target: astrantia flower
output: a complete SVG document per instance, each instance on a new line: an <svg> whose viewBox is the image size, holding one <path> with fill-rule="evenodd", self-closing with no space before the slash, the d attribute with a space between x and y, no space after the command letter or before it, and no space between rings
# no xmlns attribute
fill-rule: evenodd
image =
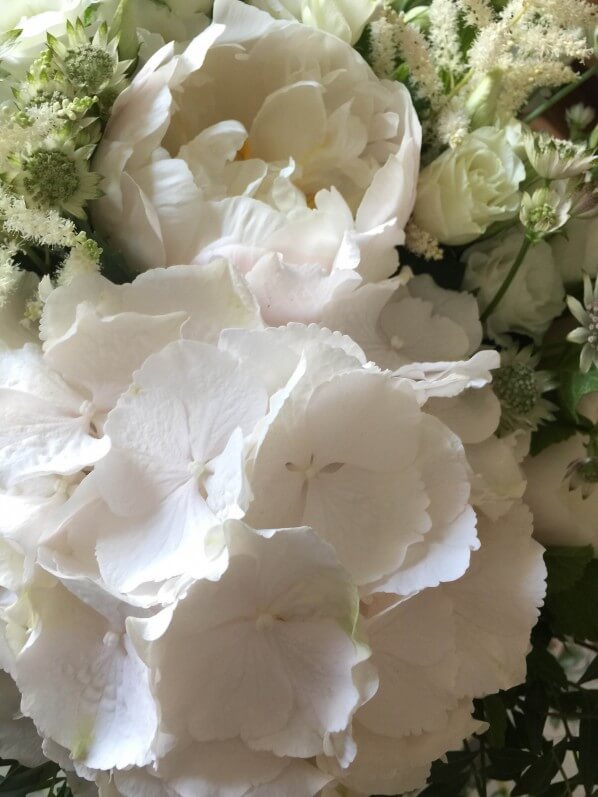
<svg viewBox="0 0 598 797"><path fill-rule="evenodd" d="M535 133L529 132L524 138L525 151L532 167L540 177L551 180L557 180L577 176L590 169L596 160L595 156L583 146L564 139L556 139L546 133Z"/></svg>
<svg viewBox="0 0 598 797"><path fill-rule="evenodd" d="M520 350L506 349L501 353L501 367L493 374L493 389L501 403L501 417L500 430L503 434L519 429L536 430L539 425L553 418L552 412L557 407L541 396L544 392L554 389L557 384L551 373L535 370L541 356L532 354L532 347L527 347Z"/></svg>
<svg viewBox="0 0 598 797"><path fill-rule="evenodd" d="M598 278L596 279L593 288L590 276L584 275L584 291L583 304L575 297L567 296L567 306L574 317L582 325L566 335L568 340L583 346L580 357L580 367L583 372L588 372L592 366L598 367Z"/></svg>
<svg viewBox="0 0 598 797"><path fill-rule="evenodd" d="M571 205L571 199L548 187L541 187L532 194L524 193L521 200L520 219L530 240L536 242L564 226L569 218L569 212Z"/></svg>
<svg viewBox="0 0 598 797"><path fill-rule="evenodd" d="M119 61L117 38L109 39L107 23L102 23L91 40L80 19L74 25L69 22L66 27L68 40L65 44L55 37L49 36L49 43L55 65L69 85L81 96L99 97L100 102L106 97L109 104L125 86L125 75L132 62Z"/></svg>
<svg viewBox="0 0 598 797"><path fill-rule="evenodd" d="M407 91L401 84L379 82L361 57L343 41L293 21L279 21L236 0L218 0L214 9L214 24L197 37L180 57L165 48L148 63L119 98L93 166L105 177L103 188L106 194L95 206L95 221L139 270L165 265L207 262L218 253L229 257L245 276L268 322L320 320L322 309L337 291L351 289L363 279L373 282L391 275L398 264L394 246L404 241L404 228L414 202L420 135L419 125ZM231 90L223 93L219 88L224 78Z"/></svg>

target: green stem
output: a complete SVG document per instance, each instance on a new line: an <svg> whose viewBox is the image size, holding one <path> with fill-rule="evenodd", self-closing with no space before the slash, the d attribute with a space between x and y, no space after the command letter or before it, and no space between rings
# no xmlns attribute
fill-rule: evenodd
<svg viewBox="0 0 598 797"><path fill-rule="evenodd" d="M598 74L598 64L594 64L576 80L566 85L537 107L532 111L523 119L524 123L528 124L543 114L564 98L574 91L593 76Z"/></svg>
<svg viewBox="0 0 598 797"><path fill-rule="evenodd" d="M480 320L484 322L496 308L507 291L518 271L531 245L531 241L526 237L523 241L519 251L511 268L502 284L493 298L480 316Z"/></svg>
<svg viewBox="0 0 598 797"><path fill-rule="evenodd" d="M487 792L485 784L482 780L476 766L475 759L471 763L471 768L476 786L476 790L479 797L487 797ZM473 752L470 747L466 738L463 743L465 748L467 752Z"/></svg>

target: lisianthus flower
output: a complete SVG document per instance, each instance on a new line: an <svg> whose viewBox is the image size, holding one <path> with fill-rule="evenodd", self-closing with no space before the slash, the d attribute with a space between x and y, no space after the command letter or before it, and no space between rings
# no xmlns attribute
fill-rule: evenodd
<svg viewBox="0 0 598 797"><path fill-rule="evenodd" d="M526 499L534 512L536 537L545 545L568 546L591 544L598 551L598 530L596 526L596 514L598 510L598 468L595 457L589 457L586 448L587 441L581 434L576 434L567 440L551 445L534 457L529 457L523 465L527 481Z"/></svg>
<svg viewBox="0 0 598 797"><path fill-rule="evenodd" d="M488 318L487 331L494 340L502 340L506 332L519 332L537 340L543 335L552 320L560 314L564 305L564 293L562 280L554 263L549 245L542 241L530 248L511 285L492 314ZM512 231L473 245L463 255L466 266L463 284L466 289L475 292L481 311L489 304L502 284L520 249L523 238L519 231Z"/></svg>
<svg viewBox="0 0 598 797"><path fill-rule="evenodd" d="M348 291L363 280L374 281L390 276L398 265L394 247L405 239L403 231L414 202L421 130L407 91L400 83L379 81L358 54L341 40L293 21L276 21L265 13L234 0L216 0L213 24L177 56L168 46L152 58L118 99L93 167L103 176L105 196L94 205L95 222L138 270L173 264L207 263L217 254L227 255L246 277L268 323L320 320L323 307L338 291ZM218 88L224 78L231 90L224 93Z"/></svg>

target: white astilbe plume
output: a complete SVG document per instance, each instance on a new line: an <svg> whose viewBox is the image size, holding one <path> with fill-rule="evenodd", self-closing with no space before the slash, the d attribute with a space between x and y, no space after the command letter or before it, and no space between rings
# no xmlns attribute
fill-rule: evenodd
<svg viewBox="0 0 598 797"><path fill-rule="evenodd" d="M13 246L3 246L0 246L0 309L4 306L9 298L16 288L19 280L19 269L15 266L13 258L15 251Z"/></svg>
<svg viewBox="0 0 598 797"><path fill-rule="evenodd" d="M538 88L555 88L575 80L575 72L566 64L559 62L534 61L530 61L514 67L503 76L502 90L497 103L497 115L502 118L508 118L516 113L523 105L532 92Z"/></svg>
<svg viewBox="0 0 598 797"><path fill-rule="evenodd" d="M388 10L387 13L372 22L370 28L371 45L372 49L371 62L372 67L377 76L382 79L390 79L394 73L397 49L396 28L396 20L398 16L395 12Z"/></svg>
<svg viewBox="0 0 598 797"><path fill-rule="evenodd" d="M430 28L429 34L433 59L438 69L443 69L454 75L458 75L465 69L461 52L458 25L458 6L451 0L433 0L429 8Z"/></svg>
<svg viewBox="0 0 598 797"><path fill-rule="evenodd" d="M0 222L5 231L15 238L24 240L39 245L68 248L74 246L77 233L73 222L60 216L56 211L28 208L23 198L11 194L4 189L0 188Z"/></svg>
<svg viewBox="0 0 598 797"><path fill-rule="evenodd" d="M459 145L468 132L469 124L469 116L464 106L457 98L453 98L450 102L446 104L439 114L437 128L439 140L453 149Z"/></svg>
<svg viewBox="0 0 598 797"><path fill-rule="evenodd" d="M466 21L471 26L477 28L483 28L490 24L494 21L494 12L490 3L486 0L458 0L458 5L462 11Z"/></svg>
<svg viewBox="0 0 598 797"><path fill-rule="evenodd" d="M428 141L457 146L467 132L481 125L505 122L522 108L536 90L555 87L574 81L577 75L569 63L587 61L591 53L584 31L593 29L597 20L596 8L584 0L509 0L500 12L494 11L489 0L433 0L429 8L429 26L424 30L397 14L394 29L398 53L408 68L416 96L429 102L429 112L423 122ZM459 33L463 22L476 29L476 35L466 55L461 52ZM479 96L485 80L493 82L497 90L487 97Z"/></svg>
<svg viewBox="0 0 598 797"><path fill-rule="evenodd" d="M442 102L443 88L433 60L429 45L424 35L414 26L408 24L403 16L397 14L395 27L397 46L403 60L408 66L417 96L428 100L432 109L438 109Z"/></svg>

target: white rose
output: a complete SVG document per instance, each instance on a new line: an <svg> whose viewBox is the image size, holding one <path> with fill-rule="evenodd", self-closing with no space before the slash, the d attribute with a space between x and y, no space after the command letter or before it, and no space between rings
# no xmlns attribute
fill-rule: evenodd
<svg viewBox="0 0 598 797"><path fill-rule="evenodd" d="M528 480L526 498L534 514L535 536L545 545L571 546L592 544L598 555L598 490L595 485L585 499L580 485L570 490L571 484L566 472L570 464L587 456L584 444L584 438L578 434L565 441L549 446L536 456L527 458L524 464L524 469Z"/></svg>
<svg viewBox="0 0 598 797"><path fill-rule="evenodd" d="M537 340L543 335L552 320L560 314L563 308L564 291L562 281L554 262L550 247L546 242L541 242L530 248L511 285L488 320L487 331L493 339L499 339L502 334L509 332L519 332ZM465 252L464 257L466 264L463 287L477 294L481 311L490 303L504 281L520 249L523 239L521 233L514 231L474 245Z"/></svg>
<svg viewBox="0 0 598 797"><path fill-rule="evenodd" d="M334 35L350 44L354 44L360 37L366 24L381 4L376 0L307 0L303 2L299 0L252 0L251 4L269 13L277 19L296 19L310 26Z"/></svg>
<svg viewBox="0 0 598 797"><path fill-rule="evenodd" d="M526 175L524 165L514 151L506 133L493 127L482 127L469 134L456 149L445 151L420 173L414 216L416 224L430 233L441 243L456 245L469 243L484 233L491 224L513 218L518 212L520 200L519 185Z"/></svg>
<svg viewBox="0 0 598 797"><path fill-rule="evenodd" d="M584 272L592 277L598 276L598 223L595 217L590 219L574 219L569 222L561 235L553 236L550 241L553 257L557 267L565 283L581 283Z"/></svg>
<svg viewBox="0 0 598 797"><path fill-rule="evenodd" d="M104 178L105 196L95 204L94 218L115 247L122 250L138 270L173 264L207 263L217 254L228 256L245 276L269 323L319 320L325 303L340 290L349 290L362 280L375 281L391 276L397 265L395 246L404 240L403 229L413 205L419 157L420 127L407 91L400 83L380 82L354 49L336 38L293 21L277 21L261 11L234 0L216 0L213 24L195 39L180 57L166 49L152 59L119 98L94 164Z"/></svg>

